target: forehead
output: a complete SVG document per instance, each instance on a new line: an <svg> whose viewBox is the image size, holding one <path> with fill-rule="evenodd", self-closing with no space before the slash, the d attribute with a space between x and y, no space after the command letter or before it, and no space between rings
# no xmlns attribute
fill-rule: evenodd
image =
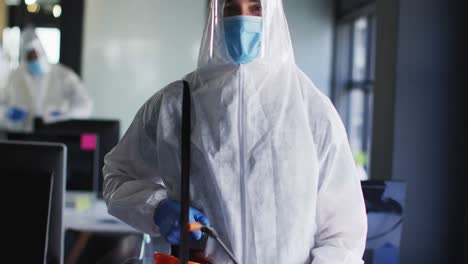
<svg viewBox="0 0 468 264"><path fill-rule="evenodd" d="M261 0L226 0L225 3L228 4L236 4L253 3L261 3Z"/></svg>

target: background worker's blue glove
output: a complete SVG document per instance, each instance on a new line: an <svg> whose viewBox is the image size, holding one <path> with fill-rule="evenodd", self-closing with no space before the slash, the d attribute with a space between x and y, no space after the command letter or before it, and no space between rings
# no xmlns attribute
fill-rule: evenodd
<svg viewBox="0 0 468 264"><path fill-rule="evenodd" d="M18 122L22 121L26 118L27 114L28 113L24 110L18 107L12 106L7 111L6 116L10 121L14 122Z"/></svg>
<svg viewBox="0 0 468 264"><path fill-rule="evenodd" d="M56 110L54 111L49 112L49 116L54 117L58 117L62 116L62 112Z"/></svg>
<svg viewBox="0 0 468 264"><path fill-rule="evenodd" d="M154 222L159 228L164 238L172 245L178 245L180 242L180 228L179 221L180 217L181 209L180 203L169 199L166 199L159 204L155 211L154 218ZM204 225L209 225L209 221L207 217L200 211L194 208L190 207L189 212L189 223L199 222ZM200 240L202 236L202 231L196 231L191 233L192 237L197 240Z"/></svg>

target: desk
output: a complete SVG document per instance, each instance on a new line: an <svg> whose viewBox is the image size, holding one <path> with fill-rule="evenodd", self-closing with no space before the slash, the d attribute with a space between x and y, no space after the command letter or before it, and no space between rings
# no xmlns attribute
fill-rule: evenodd
<svg viewBox="0 0 468 264"><path fill-rule="evenodd" d="M74 208L64 208L64 226L65 230L71 230L83 232L100 233L123 233L140 234L142 233L107 213L107 208L105 202L99 199L93 201L89 209L84 211L78 210Z"/></svg>
<svg viewBox="0 0 468 264"><path fill-rule="evenodd" d="M66 262L68 264L73 264L80 263L80 259L89 245L90 241L97 236L104 234L119 235L125 236L130 235L142 235L142 233L107 213L107 207L104 200L95 198L93 194L79 193L67 193L67 197L66 199L72 206L78 197L84 198L90 202L88 207L86 210L80 209L70 206L65 206L63 213L64 227L65 231L75 231L80 233L67 255Z"/></svg>

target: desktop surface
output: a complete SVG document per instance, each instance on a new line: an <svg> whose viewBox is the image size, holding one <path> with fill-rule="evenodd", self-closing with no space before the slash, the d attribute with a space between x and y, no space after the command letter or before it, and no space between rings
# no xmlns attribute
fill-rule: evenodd
<svg viewBox="0 0 468 264"><path fill-rule="evenodd" d="M103 199L96 198L94 194L89 192L67 192L66 197L67 205L64 210L64 221L65 229L83 232L110 233L141 233L108 213L106 204Z"/></svg>

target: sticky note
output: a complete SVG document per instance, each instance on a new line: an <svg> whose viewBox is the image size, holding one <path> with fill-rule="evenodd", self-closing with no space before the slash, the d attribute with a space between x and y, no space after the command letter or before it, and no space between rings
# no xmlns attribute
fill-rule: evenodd
<svg viewBox="0 0 468 264"><path fill-rule="evenodd" d="M75 207L78 211L82 212L86 211L90 209L92 204L92 198L88 195L80 195L76 197L75 206Z"/></svg>
<svg viewBox="0 0 468 264"><path fill-rule="evenodd" d="M95 134L88 134L86 133L81 135L81 150L89 151L93 151L96 150L97 144L97 138Z"/></svg>

